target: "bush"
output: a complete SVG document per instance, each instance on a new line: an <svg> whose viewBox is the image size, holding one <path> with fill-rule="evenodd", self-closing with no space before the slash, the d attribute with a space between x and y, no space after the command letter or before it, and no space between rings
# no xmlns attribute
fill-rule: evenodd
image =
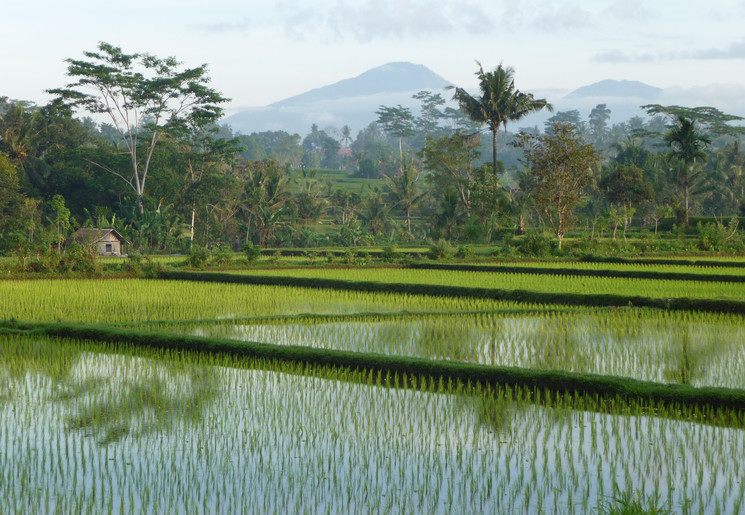
<svg viewBox="0 0 745 515"><path fill-rule="evenodd" d="M552 240L541 233L534 231L530 231L525 234L518 247L519 252L525 255L543 257L550 255L552 247Z"/></svg>
<svg viewBox="0 0 745 515"><path fill-rule="evenodd" d="M143 274L142 265L143 258L141 254L137 253L130 253L126 258L122 265L122 270L133 275L138 277Z"/></svg>
<svg viewBox="0 0 745 515"><path fill-rule="evenodd" d="M73 243L67 247L59 265L60 272L79 272L90 275L100 275L102 272L102 268L98 258L98 252L95 246Z"/></svg>
<svg viewBox="0 0 745 515"><path fill-rule="evenodd" d="M247 260L248 264L254 264L258 260L261 255L261 248L256 246L252 242L248 241L242 245L242 249Z"/></svg>
<svg viewBox="0 0 745 515"><path fill-rule="evenodd" d="M193 245L188 259L189 265L195 268L203 269L205 266L210 256L209 250L205 248L198 245Z"/></svg>
<svg viewBox="0 0 745 515"><path fill-rule="evenodd" d="M455 256L460 259L468 259L473 257L473 246L465 244L459 246Z"/></svg>
<svg viewBox="0 0 745 515"><path fill-rule="evenodd" d="M214 252L212 256L212 261L215 265L220 266L226 266L232 264L232 256L228 246L221 243Z"/></svg>
<svg viewBox="0 0 745 515"><path fill-rule="evenodd" d="M699 240L699 249L708 251L712 250L719 251L725 250L734 251L739 251L742 247L742 239L738 231L739 222L738 218L733 216L730 220L727 225L720 221L703 224L699 221L697 225Z"/></svg>
<svg viewBox="0 0 745 515"><path fill-rule="evenodd" d="M430 259L437 260L445 259L449 258L452 254L452 249L451 245L447 241L443 239L439 239L438 241L430 245L428 255Z"/></svg>
<svg viewBox="0 0 745 515"><path fill-rule="evenodd" d="M353 251L351 249L347 249L344 253L344 260L346 264L354 264L355 259L355 255Z"/></svg>
<svg viewBox="0 0 745 515"><path fill-rule="evenodd" d="M142 276L149 278L156 278L160 273L164 271L162 263L153 260L151 256L146 256L142 263Z"/></svg>
<svg viewBox="0 0 745 515"><path fill-rule="evenodd" d="M388 245L382 248L382 257L385 262L391 262L394 260L396 251L396 244Z"/></svg>

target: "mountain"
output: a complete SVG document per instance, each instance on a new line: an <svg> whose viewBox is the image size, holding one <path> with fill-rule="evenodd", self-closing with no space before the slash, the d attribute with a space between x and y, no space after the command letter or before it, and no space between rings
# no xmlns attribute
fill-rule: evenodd
<svg viewBox="0 0 745 515"><path fill-rule="evenodd" d="M231 126L234 131L246 134L269 130L284 130L288 132L306 134L313 122L322 128L330 125L338 128L346 124L356 131L378 118L375 112L381 105L398 105L413 108L419 105L411 96L421 90L440 92L451 83L424 66L407 62L393 62L369 70L356 77L347 79L288 98L265 107L247 109L226 118L222 121Z"/></svg>
<svg viewBox="0 0 745 515"><path fill-rule="evenodd" d="M304 105L330 100L334 100L390 93L417 91L424 89L431 90L438 90L447 87L450 83L423 65L419 65L407 62L393 62L369 70L356 77L347 79L288 98L271 105L276 107Z"/></svg>
<svg viewBox="0 0 745 515"><path fill-rule="evenodd" d="M564 98L581 98L596 97L600 98L617 97L634 97L651 100L659 96L663 90L659 88L636 81L620 80L622 81L607 79L590 85L581 87L567 94Z"/></svg>

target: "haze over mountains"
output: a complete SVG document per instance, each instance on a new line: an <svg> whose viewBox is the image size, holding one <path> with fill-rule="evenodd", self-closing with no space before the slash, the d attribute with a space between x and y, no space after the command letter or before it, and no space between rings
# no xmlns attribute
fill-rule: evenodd
<svg viewBox="0 0 745 515"><path fill-rule="evenodd" d="M411 96L422 90L439 93L450 102L453 93L444 89L453 84L423 65L406 62L392 62L369 70L356 77L350 78L285 99L267 106L245 109L222 120L236 132L247 134L264 131L282 130L292 133L307 134L315 122L320 128L350 126L354 134L378 118L375 112L381 105L410 107L414 113L418 113L419 103ZM569 92L550 90L531 90L537 98L545 98L554 105L555 111L578 110L584 118L595 105L605 103L611 110L611 123L617 123L645 113L638 107L648 103L675 104L690 106L711 105L731 114L745 115L745 102L741 91L706 88L680 89L663 89L636 81L607 79ZM544 111L520 120L519 127L541 126L552 114Z"/></svg>

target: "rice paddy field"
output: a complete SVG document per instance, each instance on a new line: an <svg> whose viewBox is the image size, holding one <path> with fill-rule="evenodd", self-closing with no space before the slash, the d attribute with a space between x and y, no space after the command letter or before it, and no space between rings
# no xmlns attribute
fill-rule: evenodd
<svg viewBox="0 0 745 515"><path fill-rule="evenodd" d="M458 380L398 371L261 358L232 353L142 346L126 339L129 332L206 342L261 343L273 348L306 349L432 363L460 363L531 371L639 381L703 391L714 388L738 398L745 389L745 320L742 315L654 309L542 305L469 298L148 279L0 280L0 394L0 513L612 513L623 506L661 513L742 513L745 488L742 454L745 449L745 409L634 399L619 394L580 394L539 385L529 387ZM744 289L736 283L567 277L545 275L393 269L284 269L275 274L371 281L580 292L628 292L660 297L742 298ZM50 336L44 329L53 326L91 327L120 336L122 341Z"/></svg>
<svg viewBox="0 0 745 515"><path fill-rule="evenodd" d="M491 288L509 290L526 290L542 292L567 293L634 295L647 295L658 298L677 298L682 297L745 300L745 283L640 279L608 277L577 277L566 275L542 275L519 273L494 273L442 270L421 270L401 268L371 269L320 269L296 268L277 270L248 270L241 273L248 275L300 277L338 279L352 281L370 281L388 283L423 284L464 287Z"/></svg>

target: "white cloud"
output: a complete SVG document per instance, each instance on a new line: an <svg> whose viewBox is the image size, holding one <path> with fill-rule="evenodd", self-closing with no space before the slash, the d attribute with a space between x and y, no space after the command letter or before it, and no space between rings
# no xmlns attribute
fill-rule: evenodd
<svg viewBox="0 0 745 515"><path fill-rule="evenodd" d="M689 59L745 59L745 39L731 44L725 48L718 48L706 49L680 53L678 57Z"/></svg>
<svg viewBox="0 0 745 515"><path fill-rule="evenodd" d="M345 40L368 42L376 40L404 39L410 37L427 37L462 32L473 34L484 34L493 30L494 24L491 18L476 0L457 2L445 2L434 0L368 0L362 1L338 0L334 3L323 3L311 4L285 0L276 2L272 9L261 9L257 11L257 18L250 21L246 18L236 21L227 21L201 25L202 29L209 31L228 31L245 32L257 26L280 28L288 38L294 41L314 40L335 43Z"/></svg>
<svg viewBox="0 0 745 515"><path fill-rule="evenodd" d="M500 20L500 25L508 28L514 32L522 32L527 30L532 32L536 29L544 33L553 33L582 28L593 27L595 15L589 10L581 6L576 2L548 3L544 1L532 0L518 0L510 3L505 2L502 16Z"/></svg>
<svg viewBox="0 0 745 515"><path fill-rule="evenodd" d="M651 53L630 53L617 49L613 49L597 53L590 58L591 62L602 63L641 63L659 61L684 60L710 60L733 59L745 59L745 40L733 43L723 48L713 48L696 50L660 52L655 54Z"/></svg>
<svg viewBox="0 0 745 515"><path fill-rule="evenodd" d="M633 21L643 21L654 17L658 14L654 11L648 8L649 3L644 3L638 0L616 0L613 4L606 9L605 14L611 17L615 20L619 19Z"/></svg>
<svg viewBox="0 0 745 515"><path fill-rule="evenodd" d="M656 61L660 58L651 53L644 53L630 54L619 49L613 49L597 53L590 58L591 62L600 63L639 63Z"/></svg>

